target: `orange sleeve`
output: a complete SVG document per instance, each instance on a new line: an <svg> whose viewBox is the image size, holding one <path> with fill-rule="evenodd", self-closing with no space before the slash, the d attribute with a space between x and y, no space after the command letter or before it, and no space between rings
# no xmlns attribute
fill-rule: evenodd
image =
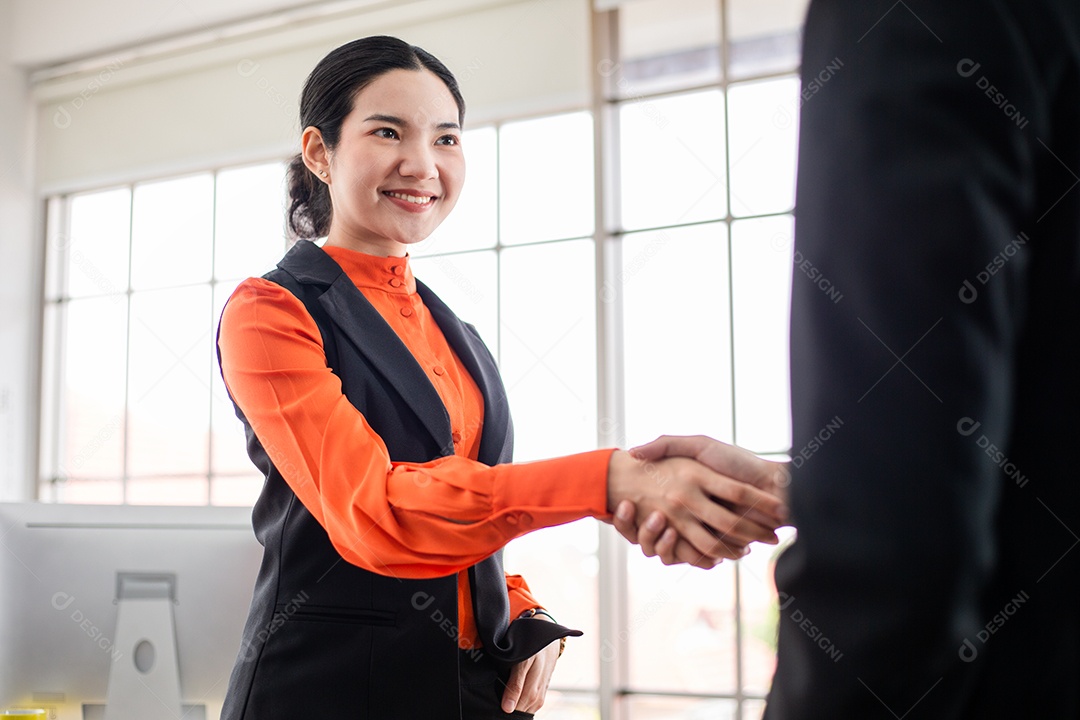
<svg viewBox="0 0 1080 720"><path fill-rule="evenodd" d="M298 497L324 527L339 553L350 563L381 574L413 578L437 577L455 573L475 564L521 534L588 516L606 516L606 478L611 449L528 463L489 466L455 455L424 463L392 463L384 442L343 394L339 379L327 367L320 332L300 300L277 284L263 279L244 280L230 299L222 316L219 342L225 383L270 457Z"/></svg>
<svg viewBox="0 0 1080 720"><path fill-rule="evenodd" d="M506 574L506 581L510 605L510 618L514 619L527 610L534 608L541 608L542 606L534 597L527 583L521 575L512 575Z"/></svg>

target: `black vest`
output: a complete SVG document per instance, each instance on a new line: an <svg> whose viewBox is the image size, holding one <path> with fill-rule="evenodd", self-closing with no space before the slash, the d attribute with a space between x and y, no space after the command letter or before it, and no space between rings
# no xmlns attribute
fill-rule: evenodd
<svg viewBox="0 0 1080 720"><path fill-rule="evenodd" d="M511 622L500 551L469 569L476 620L483 647L471 652L458 652L457 580L454 575L428 580L410 580L380 575L349 564L333 547L326 532L294 494L275 466L273 448L265 448L238 407L237 411L246 428L248 454L265 477L264 488L253 510L253 526L265 551L239 653L222 714L222 720L266 720L324 716L352 720L460 719L459 683L478 667L497 667L500 673L563 635L581 634L542 619ZM265 278L288 289L302 301L321 331L328 365L341 380L344 394L379 434L395 462L425 462L454 453L449 417L441 398L406 346L331 257L312 242L300 241ZM511 461L513 432L504 388L494 360L472 326L460 321L433 292L418 282L418 292L451 346L478 385L484 397L484 422L478 460L489 465Z"/></svg>

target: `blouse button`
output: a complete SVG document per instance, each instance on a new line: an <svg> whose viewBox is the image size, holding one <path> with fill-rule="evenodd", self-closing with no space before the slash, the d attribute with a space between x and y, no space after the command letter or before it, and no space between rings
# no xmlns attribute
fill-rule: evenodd
<svg viewBox="0 0 1080 720"><path fill-rule="evenodd" d="M452 439L455 444L461 443L462 439L462 433L459 431L452 431Z"/></svg>
<svg viewBox="0 0 1080 720"><path fill-rule="evenodd" d="M433 366L433 371L436 375L441 376L445 373L444 367L440 365Z"/></svg>
<svg viewBox="0 0 1080 720"><path fill-rule="evenodd" d="M402 307L400 310L401 315L405 317L410 317L413 313L413 309L410 307Z"/></svg>
<svg viewBox="0 0 1080 720"><path fill-rule="evenodd" d="M402 266L392 266L390 269L393 274L399 276L403 275L403 270Z"/></svg>
<svg viewBox="0 0 1080 720"><path fill-rule="evenodd" d="M402 287L404 283L400 278L394 277L389 280L389 284L393 287L398 288Z"/></svg>

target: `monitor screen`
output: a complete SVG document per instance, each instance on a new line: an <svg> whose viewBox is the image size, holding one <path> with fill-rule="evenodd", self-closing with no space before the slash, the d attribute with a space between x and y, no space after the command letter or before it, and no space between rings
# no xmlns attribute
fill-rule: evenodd
<svg viewBox="0 0 1080 720"><path fill-rule="evenodd" d="M117 704L137 695L164 698L159 704L166 708L178 675L180 715L185 720L217 720L239 646L262 553L251 526L250 508L59 505L35 503L0 503L0 709L44 707L50 720L89 720L121 718Z"/></svg>

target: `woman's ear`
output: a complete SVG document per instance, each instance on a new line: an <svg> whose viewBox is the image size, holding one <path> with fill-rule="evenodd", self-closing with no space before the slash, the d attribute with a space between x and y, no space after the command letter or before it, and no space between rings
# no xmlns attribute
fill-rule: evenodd
<svg viewBox="0 0 1080 720"><path fill-rule="evenodd" d="M301 139L302 148L301 153L305 166L313 173L324 180L328 178L330 156L329 151L324 142L320 130L313 126L308 126L303 131Z"/></svg>

